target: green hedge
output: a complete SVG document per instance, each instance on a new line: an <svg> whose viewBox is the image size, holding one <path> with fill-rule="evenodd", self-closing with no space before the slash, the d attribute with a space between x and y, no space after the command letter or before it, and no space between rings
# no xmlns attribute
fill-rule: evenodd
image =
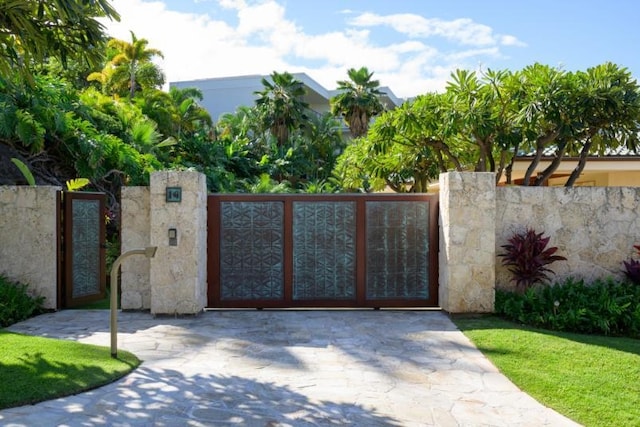
<svg viewBox="0 0 640 427"><path fill-rule="evenodd" d="M508 319L532 326L561 331L640 338L640 286L627 281L599 280L587 285L584 281L571 278L562 283L535 287L522 293L497 290L495 308L496 313Z"/></svg>

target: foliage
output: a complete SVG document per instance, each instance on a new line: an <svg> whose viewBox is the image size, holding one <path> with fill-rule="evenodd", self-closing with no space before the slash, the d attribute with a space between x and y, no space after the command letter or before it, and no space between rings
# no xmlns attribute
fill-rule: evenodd
<svg viewBox="0 0 640 427"><path fill-rule="evenodd" d="M117 233L112 233L114 234L106 239L105 262L105 266L106 272L110 275L113 264L118 257L120 256L121 252L121 248L120 235ZM107 284L110 285L110 283Z"/></svg>
<svg viewBox="0 0 640 427"><path fill-rule="evenodd" d="M271 193L275 194L280 193L292 193L288 181L284 181L279 183L270 178L269 174L263 174L255 180L246 182L245 184L246 192L255 194L266 193Z"/></svg>
<svg viewBox="0 0 640 427"><path fill-rule="evenodd" d="M157 123L158 132L166 137L171 137L178 141L178 145L185 140L193 137L199 133L208 133L213 125L210 115L199 103L203 97L202 92L195 88L186 88L182 89L171 86L168 93L158 89L149 89L142 92L134 101L145 115Z"/></svg>
<svg viewBox="0 0 640 427"><path fill-rule="evenodd" d="M382 190L387 186L397 192L427 192L429 182L437 178L438 174L452 168L463 170L459 157L452 156L451 147L444 143L446 135L442 134L443 129L436 125L445 118L440 116L444 99L434 95L423 95L410 102L405 103L394 110L382 113L375 121L365 138L356 138L339 159L337 174L341 177L346 189L370 187L374 191Z"/></svg>
<svg viewBox="0 0 640 427"><path fill-rule="evenodd" d="M131 31L131 42L118 39L110 39L107 44L107 54L108 60L102 71L92 73L86 78L90 81L96 81L100 83L103 93L121 96L127 96L132 100L137 92L161 87L164 83L164 74L151 60L156 56L163 57L162 51L148 47L148 39L138 39L135 34Z"/></svg>
<svg viewBox="0 0 640 427"><path fill-rule="evenodd" d="M349 80L337 81L339 94L330 99L331 109L331 113L336 116L343 118L349 127L352 137L357 138L366 135L369 127L369 123L371 119L385 110L385 107L379 98L386 94L379 89L380 84L378 80L373 80L372 77L374 73L369 71L365 66L358 69L350 68L347 72Z"/></svg>
<svg viewBox="0 0 640 427"><path fill-rule="evenodd" d="M77 191L81 189L90 184L90 180L89 180L85 178L77 178L69 180L66 183L67 191Z"/></svg>
<svg viewBox="0 0 640 427"><path fill-rule="evenodd" d="M222 191L253 191L256 181L263 182L262 175L266 174L270 180L286 185L288 191L305 191L309 187L308 183L327 181L331 176L337 158L345 146L339 122L329 114L317 115L311 114L304 128L292 129L285 143L280 144L269 130L264 130L263 122L264 116L259 106L252 107L241 107L233 114L225 114L215 127L216 140L212 143L203 145L207 156L194 159L193 164L201 163L206 165L208 177L213 174L218 177L214 188L222 187ZM203 157L208 160L199 162Z"/></svg>
<svg viewBox="0 0 640 427"><path fill-rule="evenodd" d="M502 290L496 290L495 310L497 314L528 325L555 330L584 333L627 336L640 338L640 286L626 281L620 282L612 280L599 280L587 285L584 281L569 278L564 283L529 289L523 293L510 292Z"/></svg>
<svg viewBox="0 0 640 427"><path fill-rule="evenodd" d="M262 78L263 90L255 93L258 97L256 101L256 107L265 130L267 128L276 139L279 146L283 146L288 140L291 131L295 129L302 129L305 125L308 118L309 105L302 99L306 93L303 83L287 72L282 73L274 72L270 75L271 81L266 78Z"/></svg>
<svg viewBox="0 0 640 427"><path fill-rule="evenodd" d="M34 177L27 165L19 159L15 158L10 159L18 168L25 178L25 179L30 186L35 186L36 182Z"/></svg>
<svg viewBox="0 0 640 427"><path fill-rule="evenodd" d="M622 263L625 267L624 273L628 280L637 285L640 285L640 261L636 260L632 258L630 258ZM637 252L637 255L640 255L640 245L633 245Z"/></svg>
<svg viewBox="0 0 640 427"><path fill-rule="evenodd" d="M105 27L97 18L106 18L119 20L119 15L107 0L75 0L53 1L29 0L0 0L0 75L7 76L17 72L29 77L32 64L40 63L50 57L56 57L65 65L70 58L81 58L95 65L101 58L100 50L94 48L105 43Z"/></svg>
<svg viewBox="0 0 640 427"><path fill-rule="evenodd" d="M17 334L0 330L0 340L3 346L0 356L0 409L36 403L91 390L119 379L133 370L141 363L139 359L128 351L118 351L118 358L111 357L110 348L71 341Z"/></svg>
<svg viewBox="0 0 640 427"><path fill-rule="evenodd" d="M622 337L611 337L548 331L524 326L493 316L453 317L454 322L485 356L520 389L540 402L582 425L591 427L630 426L640 425L640 340Z"/></svg>
<svg viewBox="0 0 640 427"><path fill-rule="evenodd" d="M565 186L572 186L583 169L589 156L600 155L622 148L632 151L637 150L640 125L640 86L627 69L611 63L605 63L582 71L570 72L537 63L515 71L487 71L480 74L463 70L453 72L444 92L422 94L378 118L366 136L367 143L381 159L380 164L373 164L366 158L356 159L365 177L383 177L395 191L403 191L412 186L423 187L420 183L427 171L468 170L496 172L496 182L505 176L507 184L542 185L552 176L566 156L578 157L578 165L566 181ZM529 158L530 162L521 183L511 179L515 159ZM552 157L547 167L540 171L542 157Z"/></svg>
<svg viewBox="0 0 640 427"><path fill-rule="evenodd" d="M44 297L33 297L28 291L27 285L9 280L4 276L0 275L0 327L6 327L14 323L16 323L43 312Z"/></svg>
<svg viewBox="0 0 640 427"><path fill-rule="evenodd" d="M512 279L520 291L525 291L537 283L542 283L550 279L550 273L554 272L547 266L557 261L566 260L564 256L555 255L558 249L557 247L547 247L551 237L543 237L543 233L538 233L531 228L528 228L521 232L516 232L513 236L508 239L508 243L500 246L506 251L497 255L503 258L502 264L510 267L509 270L512 274Z"/></svg>

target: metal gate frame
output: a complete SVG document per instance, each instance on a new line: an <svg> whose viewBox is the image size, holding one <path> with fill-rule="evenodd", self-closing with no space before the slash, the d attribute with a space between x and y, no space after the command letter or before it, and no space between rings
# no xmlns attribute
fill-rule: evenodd
<svg viewBox="0 0 640 427"><path fill-rule="evenodd" d="M106 224L103 216L105 211L106 197L105 193L85 192L75 192L59 191L57 196L58 250L58 308L69 308L104 299L106 295ZM86 200L94 200L98 202L98 209L96 247L94 247L96 258L92 260L93 265L98 267L97 278L97 289L95 293L74 298L74 265L75 261L73 252L74 242L74 219L72 214L74 201L84 201Z"/></svg>
<svg viewBox="0 0 640 427"><path fill-rule="evenodd" d="M208 196L208 234L207 238L208 254L208 308L303 308L307 307L322 308L338 307L353 308L412 307L438 307L438 242L439 238L438 219L438 196L429 194L381 194L296 195L290 194L217 194ZM293 203L297 201L354 201L356 205L356 298L352 300L293 300ZM284 272L284 298L276 300L272 299L262 300L253 299L237 300L221 300L220 265L221 213L221 203L230 201L258 202L273 201L280 201L284 203L284 250L283 266ZM369 201L429 201L429 220L428 285L428 299L384 299L366 300L366 230L365 203Z"/></svg>

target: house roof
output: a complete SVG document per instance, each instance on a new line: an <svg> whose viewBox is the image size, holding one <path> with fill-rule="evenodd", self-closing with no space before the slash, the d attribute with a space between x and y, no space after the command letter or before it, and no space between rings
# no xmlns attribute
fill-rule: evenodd
<svg viewBox="0 0 640 427"><path fill-rule="evenodd" d="M244 75L171 82L169 85L183 88L190 87L195 87L201 90L203 94L203 105L209 112L215 121L224 113L233 113L240 106L252 106L256 98L255 92L263 89L262 78L270 79L270 75ZM325 105L327 110L330 98L338 94L339 90L331 90L326 88L305 73L291 73L295 78L304 84L307 92L303 100L313 106ZM404 100L396 96L389 87L379 87L381 91L385 93L381 100L389 109L401 105Z"/></svg>

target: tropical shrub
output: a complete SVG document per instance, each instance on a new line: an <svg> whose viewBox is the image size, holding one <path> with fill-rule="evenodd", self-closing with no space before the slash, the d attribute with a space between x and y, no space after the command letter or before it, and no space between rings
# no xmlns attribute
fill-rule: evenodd
<svg viewBox="0 0 640 427"><path fill-rule="evenodd" d="M569 278L563 282L554 285L527 289L524 293L496 290L495 312L503 317L532 326L555 330L584 333L635 337L640 339L640 286L627 281L599 280L587 285L583 280Z"/></svg>
<svg viewBox="0 0 640 427"><path fill-rule="evenodd" d="M623 261L625 268L624 273L628 280L637 285L640 285L640 261L636 260L632 258L628 258L630 259ZM640 245L633 245L637 252L637 255L640 256Z"/></svg>
<svg viewBox="0 0 640 427"><path fill-rule="evenodd" d="M44 297L32 297L27 291L27 285L12 281L0 274L0 327L6 327L12 324L19 322L35 315L40 314L43 310Z"/></svg>
<svg viewBox="0 0 640 427"><path fill-rule="evenodd" d="M509 267L509 270L512 274L512 279L516 284L517 288L522 292L532 287L534 284L548 282L553 271L547 266L556 261L567 260L564 256L555 255L558 249L557 247L547 247L551 237L544 237L542 233L537 233L533 228L527 228L525 231L517 232L509 239L507 244L501 246L505 251L497 255L502 257L502 264Z"/></svg>

